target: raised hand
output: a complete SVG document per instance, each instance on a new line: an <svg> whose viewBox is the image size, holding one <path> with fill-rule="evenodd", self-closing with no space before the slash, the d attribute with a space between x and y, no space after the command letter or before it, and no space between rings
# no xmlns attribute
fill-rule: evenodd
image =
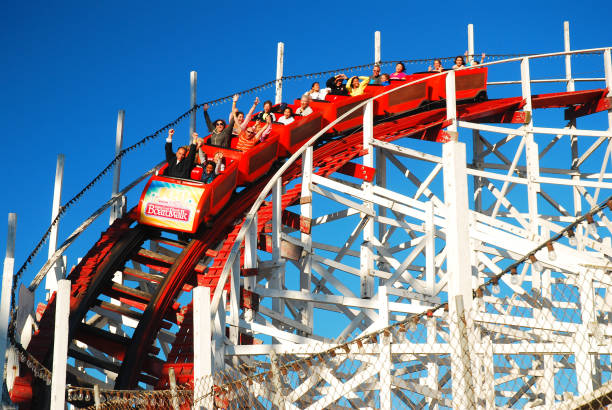
<svg viewBox="0 0 612 410"><path fill-rule="evenodd" d="M258 97L255 97L254 104L255 106L259 104L260 101Z"/></svg>
<svg viewBox="0 0 612 410"><path fill-rule="evenodd" d="M209 106L206 102L203 106L203 110L206 111L208 110Z"/></svg>
<svg viewBox="0 0 612 410"><path fill-rule="evenodd" d="M168 132L168 138L171 139L172 139L172 137L174 133L174 129L170 129Z"/></svg>
<svg viewBox="0 0 612 410"><path fill-rule="evenodd" d="M238 101L239 97L239 95L238 94L234 94L233 97L233 101L234 103Z"/></svg>

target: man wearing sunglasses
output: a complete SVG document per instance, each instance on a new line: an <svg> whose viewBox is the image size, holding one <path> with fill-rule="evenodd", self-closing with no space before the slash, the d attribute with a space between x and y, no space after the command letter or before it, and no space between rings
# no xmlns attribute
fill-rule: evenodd
<svg viewBox="0 0 612 410"><path fill-rule="evenodd" d="M205 119L208 127L209 132L211 132L210 145L218 146L224 148L228 148L234 125L234 115L231 116L230 122L227 127L224 120L220 119L215 120L213 124L208 113L208 104L204 104L203 108L204 114ZM237 95L233 98L237 99Z"/></svg>

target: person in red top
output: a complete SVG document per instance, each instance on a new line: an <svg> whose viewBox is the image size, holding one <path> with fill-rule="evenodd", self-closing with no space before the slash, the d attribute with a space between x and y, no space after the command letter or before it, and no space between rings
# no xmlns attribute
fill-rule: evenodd
<svg viewBox="0 0 612 410"><path fill-rule="evenodd" d="M242 132L240 133L238 142L236 148L241 151L245 152L252 148L259 141L263 134L271 128L271 116L267 116L266 121L267 124L256 131L256 127L252 126L248 127Z"/></svg>

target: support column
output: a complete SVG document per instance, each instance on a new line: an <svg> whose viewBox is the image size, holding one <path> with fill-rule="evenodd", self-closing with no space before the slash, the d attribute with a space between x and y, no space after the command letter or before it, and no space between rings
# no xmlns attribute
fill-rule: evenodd
<svg viewBox="0 0 612 410"><path fill-rule="evenodd" d="M303 154L302 167L302 178L300 206L301 218L312 221L312 191L311 186L313 167L313 148L309 146ZM300 261L301 265L300 274L300 288L302 292L310 293L312 281L312 237L310 233L301 232L301 241L304 247ZM312 330L313 324L313 306L312 302L305 302L301 314L301 322Z"/></svg>
<svg viewBox="0 0 612 410"><path fill-rule="evenodd" d="M524 110L527 114L528 120L524 127L525 134L524 134L526 150L527 180L527 194L530 225L530 233L533 239L539 235L539 218L537 200L540 189L540 185L536 181L539 176L539 152L538 147L534 140L533 131L532 105L531 96L529 59L525 56L521 62L521 76L522 96L525 102Z"/></svg>
<svg viewBox="0 0 612 410"><path fill-rule="evenodd" d="M381 60L381 35L380 31L375 31L375 64L380 64Z"/></svg>
<svg viewBox="0 0 612 410"><path fill-rule="evenodd" d="M371 241L374 237L374 223L372 219L369 215L362 214L361 218L368 218L363 230L363 242L360 248L360 286L362 298L370 298L373 296L374 276L373 278L374 261ZM363 148L368 151L363 157L363 165L369 167L374 167L373 140L373 102L369 101L364 107L363 122ZM365 196L369 197L373 195L373 187L371 182L364 181L362 185ZM363 205L367 208L371 215L374 213L374 205L370 202L364 201Z"/></svg>
<svg viewBox="0 0 612 410"><path fill-rule="evenodd" d="M571 62L571 55L567 54L569 55L565 55L565 66L567 86L567 91L574 91L575 89L574 81L572 77ZM570 45L570 38L569 21L564 21L564 52L571 52Z"/></svg>
<svg viewBox="0 0 612 410"><path fill-rule="evenodd" d="M209 382L213 367L212 348L212 332L210 306L211 297L210 288L202 286L199 286L193 289L193 327L194 331L193 336L194 368L194 401L210 391ZM209 403L199 401L198 405L202 409L212 408L212 398Z"/></svg>
<svg viewBox="0 0 612 410"><path fill-rule="evenodd" d="M7 352L7 345L8 329L12 291L14 267L14 257L16 234L16 229L17 217L16 213L9 213L8 216L6 251L4 262L2 278L2 287L0 301L0 353L0 371L4 376L5 356L4 352Z"/></svg>
<svg viewBox="0 0 612 410"><path fill-rule="evenodd" d="M53 349L52 381L51 386L51 409L64 409L65 405L65 394L67 362L69 317L70 311L70 296L71 284L69 280L58 280L57 287L57 295L55 301L56 306L55 317L55 327Z"/></svg>
<svg viewBox="0 0 612 410"><path fill-rule="evenodd" d="M280 290L284 288L284 261L280 254L281 242L281 231L282 225L281 221L282 213L282 182L279 177L274 186L272 192L273 215L272 220L272 250L273 272L270 282L271 288ZM283 315L285 310L285 302L281 297L272 298L272 310ZM272 324L277 327L283 326L281 322L273 320Z"/></svg>
<svg viewBox="0 0 612 410"><path fill-rule="evenodd" d="M197 71L190 71L190 107L192 110L190 116L189 140L192 145L195 141L193 137L193 133L196 132L196 111L194 108L197 104Z"/></svg>
<svg viewBox="0 0 612 410"><path fill-rule="evenodd" d="M380 336L380 350L379 361L380 369L379 373L380 383L380 410L392 410L391 379L391 372L393 365L391 351L391 334L387 335L383 332ZM389 309L387 289L384 285L378 287L379 311L379 317L378 319L380 328L386 328L389 324Z"/></svg>
<svg viewBox="0 0 612 410"><path fill-rule="evenodd" d="M125 116L125 110L119 110L118 112L116 132L115 159L120 155L122 148L123 133ZM113 181L111 199L120 192L120 181L121 159L118 157L113 169ZM121 218L123 215L123 200L117 199L111 207L109 225L113 223L117 218Z"/></svg>
<svg viewBox="0 0 612 410"><path fill-rule="evenodd" d="M64 154L58 154L56 168L54 191L51 221L55 220L59 212L61 200L61 196L63 180L64 160ZM53 292L57 290L57 281L63 277L64 268L60 258L49 271L45 278L46 300L48 300ZM51 258L57 248L57 244L59 221L51 229L49 240L48 258Z"/></svg>
<svg viewBox="0 0 612 410"><path fill-rule="evenodd" d="M277 46L277 60L276 83L275 104L280 104L282 101L282 79L283 75L284 53L284 42L279 42Z"/></svg>
<svg viewBox="0 0 612 410"><path fill-rule="evenodd" d="M244 264L245 270L257 268L258 264L257 257L257 243L258 239L257 230L257 216L256 214L247 232L245 239ZM254 275L249 275L244 277L244 289L252 292L256 285L257 277ZM248 323L254 321L255 314L253 310L249 308L245 308L244 313L245 319Z"/></svg>
<svg viewBox="0 0 612 410"><path fill-rule="evenodd" d="M471 63L474 59L474 28L472 23L468 24L468 54L466 64Z"/></svg>
<svg viewBox="0 0 612 410"><path fill-rule="evenodd" d="M446 75L445 83L446 91L446 104L447 120L451 121L451 123L447 128L447 132L452 140L458 140L457 118L456 101L455 71L449 71Z"/></svg>
<svg viewBox="0 0 612 410"><path fill-rule="evenodd" d="M239 330L238 326L239 324L239 312L240 290L240 258L238 255L234 260L231 270L230 292L229 296L230 300L230 314L229 319L230 323L229 332L229 338L231 343L238 346Z"/></svg>
<svg viewBox="0 0 612 410"><path fill-rule="evenodd" d="M387 173L386 166L386 157L383 149L377 147L375 150L376 154L376 183L378 187L385 188L387 187L386 180ZM380 222L378 224L378 241L384 246L386 246L388 226ZM382 217L386 217L387 213L387 208L381 205L378 205L378 216ZM383 270L388 270L384 263L379 262L377 268Z"/></svg>
<svg viewBox="0 0 612 410"><path fill-rule="evenodd" d="M472 277L470 257L471 253L469 235L469 221L470 217L468 203L466 163L466 145L452 140L443 146L443 153L444 197L447 210L446 225L446 240L448 275L449 325L449 335L453 348L451 352L452 391L454 408L475 408L474 391L471 379L471 372L467 337L473 329L466 327L464 306L472 307Z"/></svg>

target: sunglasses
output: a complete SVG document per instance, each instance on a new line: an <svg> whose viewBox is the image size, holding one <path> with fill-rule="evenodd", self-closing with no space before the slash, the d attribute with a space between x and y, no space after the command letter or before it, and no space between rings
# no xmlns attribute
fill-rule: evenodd
<svg viewBox="0 0 612 410"><path fill-rule="evenodd" d="M224 125L222 122L218 122L214 125L218 126L222 125L220 126Z"/></svg>

